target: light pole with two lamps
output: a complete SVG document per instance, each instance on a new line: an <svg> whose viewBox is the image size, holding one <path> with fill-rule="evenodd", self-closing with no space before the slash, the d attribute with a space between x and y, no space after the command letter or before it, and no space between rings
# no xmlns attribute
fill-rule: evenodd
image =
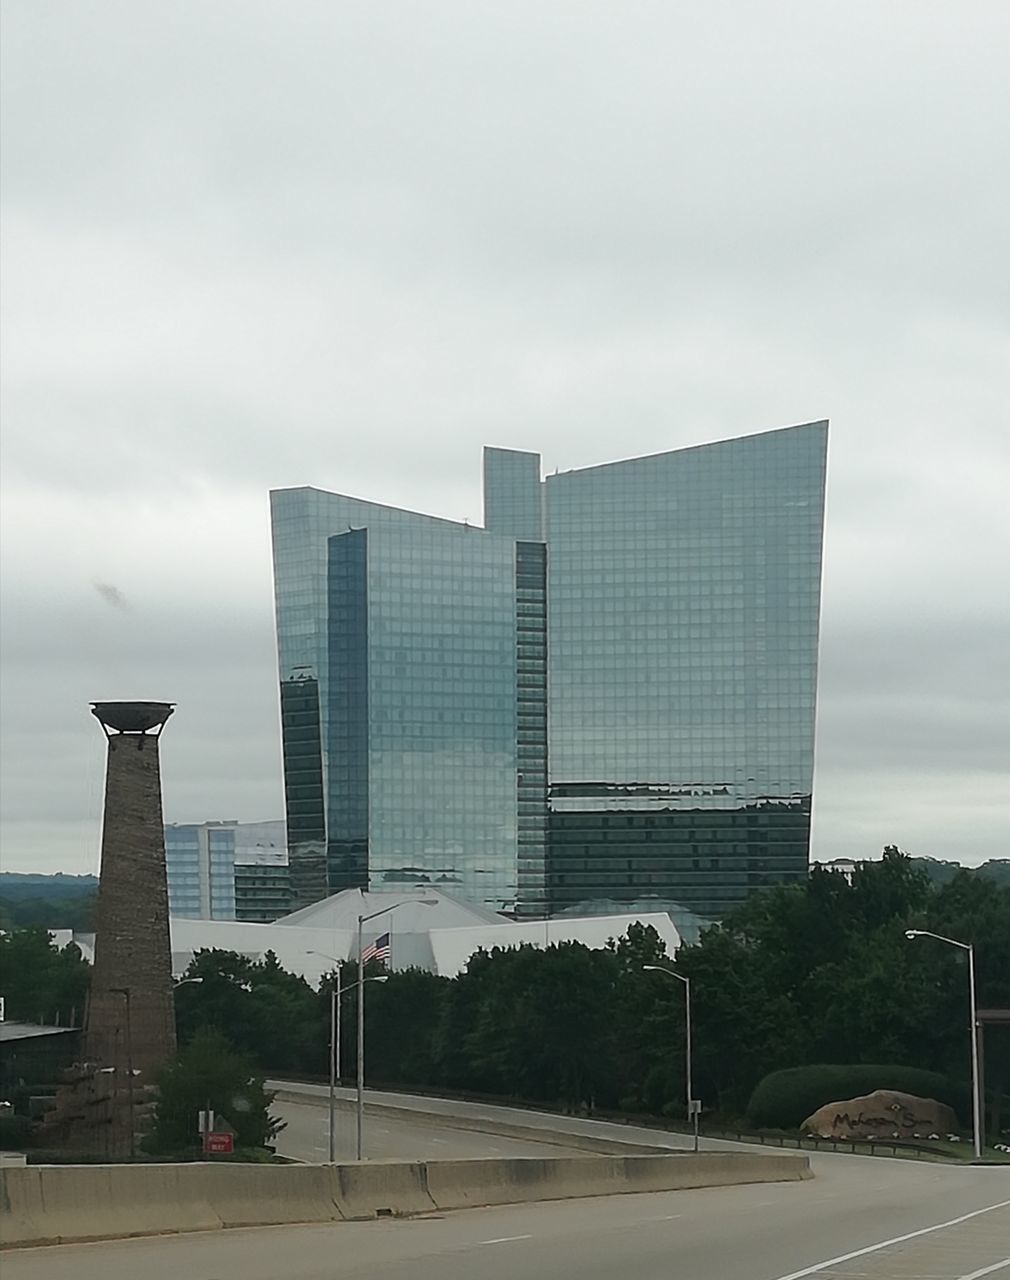
<svg viewBox="0 0 1010 1280"><path fill-rule="evenodd" d="M685 1066L687 1111L692 1123L694 1153L699 1151L699 1120L700 1104L693 1096L692 1073L692 1018L690 978L664 966L658 965L643 965L643 971L660 972L683 983L685 993L686 1045Z"/></svg>
<svg viewBox="0 0 1010 1280"><path fill-rule="evenodd" d="M136 1152L134 1077L132 1034L131 987L109 987L111 993L123 995L125 1003L125 1038L127 1085L127 1100L129 1131L129 1153L131 1158L135 1158ZM182 985L202 983L202 977L183 978L172 984L172 992Z"/></svg>
<svg viewBox="0 0 1010 1280"><path fill-rule="evenodd" d="M328 1141L329 1163L335 1163L336 1136L336 1119L335 1110L336 1084L341 1074L341 1000L345 991L353 990L363 982L388 982L388 975L379 975L365 979L360 978L348 988L341 988L342 968L345 962L321 952L310 950L309 954L331 961L335 967L335 977L331 987L328 1103L329 1119Z"/></svg>
<svg viewBox="0 0 1010 1280"><path fill-rule="evenodd" d="M978 1043L976 986L973 944L964 942L924 930L909 929L904 932L909 941L919 937L928 937L968 952L969 993L970 999L970 1031L972 1086L973 1135L974 1156L977 1160L982 1158L982 1123Z"/></svg>
<svg viewBox="0 0 1010 1280"><path fill-rule="evenodd" d="M356 1109L356 1158L360 1161L363 1157L364 1095L364 1002L363 925L369 921L392 912L402 906L412 903L424 906L438 906L438 898L407 898L367 914L358 914L357 941L357 956L359 980L359 990L357 1008L357 1086Z"/></svg>
<svg viewBox="0 0 1010 1280"><path fill-rule="evenodd" d="M127 1101L129 1132L129 1154L131 1159L135 1157L136 1149L134 1079L132 1042L131 987L112 987L108 989L113 993L123 995L125 1002L125 1035L127 1086ZM116 1087L118 1093L118 1081Z"/></svg>

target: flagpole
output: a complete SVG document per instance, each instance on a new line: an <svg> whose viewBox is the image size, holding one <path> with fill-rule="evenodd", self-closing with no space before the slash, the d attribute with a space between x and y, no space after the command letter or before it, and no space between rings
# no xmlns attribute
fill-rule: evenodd
<svg viewBox="0 0 1010 1280"><path fill-rule="evenodd" d="M364 995L365 991L363 925L379 916L388 913L407 903L404 899L389 907L367 914L359 913L357 919L358 1002L357 1007L357 1043L356 1154L359 1161L363 1158L364 1097ZM434 898L412 899L424 906L438 906L438 900ZM364 891L359 890L361 906L367 903ZM391 932L386 943L391 945Z"/></svg>

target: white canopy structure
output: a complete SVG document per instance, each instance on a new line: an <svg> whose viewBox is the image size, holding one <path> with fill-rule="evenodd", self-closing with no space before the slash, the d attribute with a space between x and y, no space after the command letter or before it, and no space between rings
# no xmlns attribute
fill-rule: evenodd
<svg viewBox="0 0 1010 1280"><path fill-rule="evenodd" d="M303 977L314 986L339 962L356 959L358 916L375 916L364 925L365 945L387 933L390 937L390 969L421 968L449 978L458 975L477 951L530 945L541 948L564 941L576 941L596 950L626 934L631 923L653 926L665 942L671 957L681 944L681 937L667 912L637 912L580 918L569 916L519 923L426 886L399 892L346 890L268 924L181 918L171 918L172 963L175 976L182 976L195 954L202 949L225 949L258 961L273 951L282 967ZM89 960L93 952L93 935L61 930L52 933L59 946L74 941Z"/></svg>

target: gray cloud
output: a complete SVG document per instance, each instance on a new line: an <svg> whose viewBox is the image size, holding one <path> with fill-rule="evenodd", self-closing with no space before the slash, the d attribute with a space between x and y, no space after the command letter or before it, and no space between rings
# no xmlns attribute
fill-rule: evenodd
<svg viewBox="0 0 1010 1280"><path fill-rule="evenodd" d="M83 867L97 848L102 747L86 708L95 696L156 696L179 702L165 741L166 812L176 818L281 814L266 489L303 482L478 521L481 443L542 449L546 468L580 466L830 415L831 420L815 852L866 855L887 841L971 861L1007 854L1010 609L1005 591L1010 434L1004 393L1010 283L1002 224L1009 191L1003 64L1010 14L1002 0L965 6L717 0L700 7L653 2L358 4L134 3L9 0L3 10L4 331L2 556L4 692L2 779L5 865ZM96 569L132 607L124 611L93 585Z"/></svg>
<svg viewBox="0 0 1010 1280"><path fill-rule="evenodd" d="M92 585L100 597L113 608L123 611L129 610L130 605L125 595L113 584L99 581L95 581Z"/></svg>

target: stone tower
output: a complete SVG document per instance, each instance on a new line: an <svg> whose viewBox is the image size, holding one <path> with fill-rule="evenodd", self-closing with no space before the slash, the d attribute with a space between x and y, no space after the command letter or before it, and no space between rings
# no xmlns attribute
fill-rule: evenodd
<svg viewBox="0 0 1010 1280"><path fill-rule="evenodd" d="M172 704L151 702L100 702L91 706L106 735L108 748L94 965L84 1040L84 1060L128 1076L141 1089L153 1084L162 1065L174 1055L176 1046L172 986L172 972L159 751L160 732L174 709Z"/></svg>
<svg viewBox="0 0 1010 1280"><path fill-rule="evenodd" d="M176 1054L173 990L159 754L159 735L174 708L172 704L151 702L101 702L91 706L107 737L108 749L94 963L80 1062L68 1072L40 1129L41 1147L120 1159L135 1156L154 1102L159 1069Z"/></svg>

